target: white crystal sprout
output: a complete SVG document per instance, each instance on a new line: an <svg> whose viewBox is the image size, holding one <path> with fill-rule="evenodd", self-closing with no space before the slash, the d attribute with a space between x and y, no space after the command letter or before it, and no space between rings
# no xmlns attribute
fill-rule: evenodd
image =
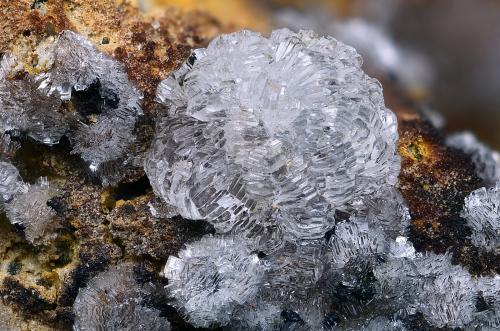
<svg viewBox="0 0 500 331"><path fill-rule="evenodd" d="M380 186L395 184L399 170L399 158L396 154L397 130L395 115L385 107L380 84L366 75L361 68L362 61L355 50L330 37L320 37L309 31L294 32L284 29L274 31L268 39L256 33L244 31L219 37L205 49L196 50L185 65L159 85L157 99L170 108L168 116L159 120L155 139L146 160L145 168L155 192L168 203L176 207L181 215L190 219L205 219L213 223L219 232L224 233L235 229L249 231L269 219L289 237L305 239L321 238L333 225L333 211L348 207L360 199L376 192Z"/></svg>
<svg viewBox="0 0 500 331"><path fill-rule="evenodd" d="M68 136L72 144L73 152L80 155L89 165L91 170L96 171L107 162L127 159L131 145L134 140L133 132L137 116L141 114L142 94L129 80L124 66L120 63L99 51L91 42L82 36L71 31L63 31L59 36L48 39L39 45L35 51L42 74L35 75L20 71L13 56L6 53L2 58L0 70L0 130L26 134L38 142L51 145L57 144L64 135ZM84 105L87 109L75 109L69 112L60 110L62 105L75 98L75 94L87 92L95 95L84 97L96 99L96 105ZM90 119L85 119L88 114Z"/></svg>
<svg viewBox="0 0 500 331"><path fill-rule="evenodd" d="M478 247L482 247L491 251L498 251L500 248L500 182L497 182L495 186L488 189L483 187L471 193L465 200L462 216L466 219L473 232L471 237L472 243Z"/></svg>
<svg viewBox="0 0 500 331"><path fill-rule="evenodd" d="M276 30L269 39L248 31L222 36L203 49L196 50L184 66L159 85L157 96L159 101L168 107L168 113L159 119L155 138L146 159L145 168L156 194L186 218L208 220L220 234L187 245L177 256L169 258L164 272L169 282L167 292L182 315L196 327L224 326L236 330L325 330L342 329L405 330L408 317L420 313L432 327L493 327L498 324L498 283L495 278L473 278L467 270L451 263L451 255L419 254L407 237L411 216L403 198L395 186L400 166L396 152L397 134L394 114L385 108L379 84L362 73L360 57L353 49L329 37L321 38L309 31ZM476 244L484 246L497 239L498 206L496 189L475 191L467 200L464 214L474 231L489 238ZM478 312L476 305L480 295L493 306L485 312Z"/></svg>
<svg viewBox="0 0 500 331"><path fill-rule="evenodd" d="M134 278L133 266L125 263L111 268L107 271L101 273L89 281L86 287L80 290L73 306L75 317L74 331L96 331L100 330L113 331L171 331L169 320L159 316L160 312L155 309L145 306L143 301L145 295L144 291Z"/></svg>
<svg viewBox="0 0 500 331"><path fill-rule="evenodd" d="M19 192L24 190L25 186L21 179L19 172L15 166L8 162L0 161L0 202L4 203L12 199L13 196Z"/></svg>
<svg viewBox="0 0 500 331"><path fill-rule="evenodd" d="M57 112L62 103L59 99L44 95L41 91L38 90L38 86L33 77L28 75L22 79L9 78L13 67L16 63L16 58L10 54L5 54L1 61L0 74L0 129L4 132L8 131L23 132L36 141L51 145L58 143L61 138L69 128L62 114Z"/></svg>
<svg viewBox="0 0 500 331"><path fill-rule="evenodd" d="M450 255L436 255L431 253L414 259L405 258L392 260L377 267L374 272L377 279L379 298L393 306L394 310L403 309L409 313L418 312L422 313L426 320L433 325L439 327L463 327L472 321L476 310L477 288L475 282L467 271L459 266L452 265Z"/></svg>
<svg viewBox="0 0 500 331"><path fill-rule="evenodd" d="M4 161L0 161L0 207L5 213L11 224L18 225L23 229L26 239L33 244L41 237L50 232L57 226L55 219L55 211L48 205L49 200L57 196L60 192L54 185L50 185L46 178L40 178L35 184L31 185L23 181L17 168L9 162Z"/></svg>
<svg viewBox="0 0 500 331"><path fill-rule="evenodd" d="M224 325L230 322L234 309L254 299L262 281L264 267L256 253L252 252L248 245L239 238L219 237L207 236L196 242L189 244L178 253L178 257L170 256L165 267L165 275L168 279L167 293L174 299L173 305L181 311L188 321L197 327L207 327L218 324Z"/></svg>
<svg viewBox="0 0 500 331"><path fill-rule="evenodd" d="M49 95L54 95L65 101L70 101L73 91L83 91L96 83L100 84L100 96L103 100L103 105L96 123L90 124L79 122L79 127L72 139L74 153L80 154L85 161L89 162L92 168L97 168L102 163L118 159L126 154L130 145L134 138L132 133L137 115L141 114L142 94L132 85L122 64L100 52L91 42L78 34L70 31L63 31L54 45L53 63L51 70L37 77L39 88Z"/></svg>
<svg viewBox="0 0 500 331"><path fill-rule="evenodd" d="M25 184L23 190L19 193L15 195L13 199L5 204L5 208L6 214L12 224L20 225L24 231L26 239L32 243L49 232L57 226L55 219L56 215L54 211L48 204L49 200L57 196L60 192L55 186L50 184L46 178L40 178L37 183L33 185Z"/></svg>
<svg viewBox="0 0 500 331"><path fill-rule="evenodd" d="M359 263L364 259L372 259L378 254L386 253L387 249L387 244L383 234L379 229L370 227L364 220L355 219L348 222L344 222L337 224L334 235L330 238L329 245L332 266L337 269L344 268L346 264L355 262Z"/></svg>

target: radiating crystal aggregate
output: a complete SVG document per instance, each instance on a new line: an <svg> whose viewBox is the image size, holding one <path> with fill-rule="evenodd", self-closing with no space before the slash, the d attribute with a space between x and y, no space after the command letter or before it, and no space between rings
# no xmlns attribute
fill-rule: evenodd
<svg viewBox="0 0 500 331"><path fill-rule="evenodd" d="M47 234L57 226L55 219L56 213L49 205L50 200L60 193L54 184L50 184L46 178L40 178L34 185L24 184L23 191L15 195L11 201L5 204L5 211L7 216L12 224L16 224L23 228L26 239L33 244L39 238Z"/></svg>
<svg viewBox="0 0 500 331"><path fill-rule="evenodd" d="M207 236L198 241L188 245L178 253L178 257L170 256L165 267L165 274L169 281L167 292L174 300L173 304L184 314L189 322L198 327L207 327L218 324L227 324L232 317L233 310L242 305L246 304L254 299L261 284L265 267L256 253L252 251L246 243L238 238L231 238Z"/></svg>
<svg viewBox="0 0 500 331"><path fill-rule="evenodd" d="M472 322L476 309L477 289L476 282L468 271L459 266L452 265L450 255L441 255L430 254L410 259L406 258L394 259L375 268L374 273L377 280L377 291L379 299L393 306L394 310L403 309L409 314L416 312L421 313L430 324L439 327L462 327Z"/></svg>
<svg viewBox="0 0 500 331"><path fill-rule="evenodd" d="M37 182L32 185L23 181L17 168L7 161L0 161L0 209L4 211L11 224L18 225L23 231L27 240L33 244L40 238L52 231L58 225L55 221L55 212L49 205L50 200L59 194L59 190L45 178L39 178Z"/></svg>
<svg viewBox="0 0 500 331"><path fill-rule="evenodd" d="M176 207L182 216L192 219L205 219L213 223L219 232L242 231L248 232L268 221L264 228L280 229L287 238L316 239L333 227L335 209L350 209L360 200L378 191L379 187L395 183L399 170L399 158L396 153L397 132L395 115L385 107L380 84L366 75L361 69L362 60L353 49L329 37L320 37L309 31L294 32L285 29L274 31L268 39L256 33L245 31L219 37L206 48L196 50L185 65L159 85L157 99L170 108L167 116L159 120L154 141L145 163L145 169L156 193L168 203Z"/></svg>
<svg viewBox="0 0 500 331"><path fill-rule="evenodd" d="M37 61L31 74L19 66L14 56L6 54L2 58L0 74L0 129L4 132L26 135L38 142L50 145L57 144L63 136L67 136L72 144L72 152L81 156L89 165L91 170L96 171L106 163L126 160L130 153L130 147L134 139L133 131L137 117L141 114L142 94L129 80L123 65L99 51L92 43L80 35L71 31L63 31L60 35L48 38L35 49Z"/></svg>
<svg viewBox="0 0 500 331"><path fill-rule="evenodd" d="M468 226L473 230L471 238L473 244L491 251L500 251L500 182L497 182L495 186L488 189L484 187L473 192L465 199L462 215L467 221Z"/></svg>
<svg viewBox="0 0 500 331"><path fill-rule="evenodd" d="M12 199L13 196L20 192L25 190L25 186L21 179L18 169L15 166L8 162L0 161L0 194L1 202L4 203Z"/></svg>
<svg viewBox="0 0 500 331"><path fill-rule="evenodd" d="M113 267L91 279L85 288L80 289L74 304L73 311L75 315L75 322L73 330L77 331L98 330L121 331L171 331L170 322L165 318L160 316L160 312L156 309L147 307L145 301L146 291L137 282L134 277L133 265L124 263Z"/></svg>

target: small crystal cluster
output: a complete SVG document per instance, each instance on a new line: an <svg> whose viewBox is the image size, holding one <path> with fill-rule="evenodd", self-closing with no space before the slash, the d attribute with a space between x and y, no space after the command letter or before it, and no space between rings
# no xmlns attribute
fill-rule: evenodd
<svg viewBox="0 0 500 331"><path fill-rule="evenodd" d="M50 145L57 144L63 136L67 136L72 144L73 152L80 155L89 165L93 171L97 171L108 162L126 161L130 146L134 139L133 131L137 116L141 114L142 94L130 83L126 72L121 64L100 52L85 38L71 31L64 31L58 37L48 39L39 45L35 51L38 59L34 70L43 73L33 74L25 72L17 64L14 56L6 54L2 58L0 74L0 130L16 135L24 134L38 142ZM107 178L103 178L104 184L108 183Z"/></svg>
<svg viewBox="0 0 500 331"><path fill-rule="evenodd" d="M264 266L255 253L242 241L237 238L224 238L208 236L197 242L188 245L179 253L179 257L170 256L165 268L165 275L170 280L166 290L175 298L175 306L184 312L190 322L199 327L206 327L216 323L228 324L234 309L238 306L247 302L255 297L259 285L262 281Z"/></svg>
<svg viewBox="0 0 500 331"><path fill-rule="evenodd" d="M44 178L40 178L36 184L32 185L23 181L16 167L10 163L5 161L0 161L0 205L5 212L7 217L12 224L20 226L23 230L26 238L29 242L34 243L41 237L50 232L58 224L54 221L56 216L54 211L49 205L49 201L60 192Z"/></svg>
<svg viewBox="0 0 500 331"><path fill-rule="evenodd" d="M113 267L91 279L85 288L80 289L74 304L75 323L73 329L75 331L98 330L123 331L171 331L169 320L159 316L160 312L153 308L147 307L144 301L146 292L137 282L134 276L133 265L126 263Z"/></svg>
<svg viewBox="0 0 500 331"><path fill-rule="evenodd" d="M478 247L482 247L491 251L500 251L500 182L497 182L495 186L488 189L484 187L473 192L465 199L465 203L462 215L467 221L467 223L473 232L471 237L472 243Z"/></svg>
<svg viewBox="0 0 500 331"><path fill-rule="evenodd" d="M247 31L223 36L213 41L207 48L195 51L185 65L158 86L158 100L170 108L169 113L159 120L155 138L144 166L156 194L186 218L207 220L214 225L217 233L185 246L176 257L171 256L164 269L168 280L167 293L182 316L196 327L224 326L229 330L405 330L407 319L420 314L433 327L493 327L498 324L498 279L491 277L474 278L467 270L451 263L451 256L417 253L407 236L410 213L394 184L399 173L399 159L396 153L397 132L394 115L384 107L380 86L362 72L360 59L354 50L329 37L321 38L307 31L276 30L269 39ZM474 214L498 215L498 210L482 199ZM480 231L490 233L495 223L482 218ZM478 312L477 301L481 296L489 305Z"/></svg>

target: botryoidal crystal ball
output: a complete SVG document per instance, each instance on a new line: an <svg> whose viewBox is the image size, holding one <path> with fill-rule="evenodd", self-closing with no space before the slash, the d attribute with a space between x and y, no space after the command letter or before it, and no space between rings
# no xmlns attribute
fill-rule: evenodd
<svg viewBox="0 0 500 331"><path fill-rule="evenodd" d="M395 115L385 107L380 84L361 71L362 60L355 50L330 37L320 37L310 31L293 32L282 28L273 32L269 38L247 31L221 36L204 49L196 50L185 65L160 84L157 95L158 100L169 108L169 114L158 120L155 138L145 163L145 169L156 194L175 207L182 216L189 219L204 219L212 222L219 233L236 232L270 241L280 237L302 239L319 239L334 226L334 210L352 211L366 197L374 194L382 187L395 184L399 172L400 160L396 153L397 127Z"/></svg>

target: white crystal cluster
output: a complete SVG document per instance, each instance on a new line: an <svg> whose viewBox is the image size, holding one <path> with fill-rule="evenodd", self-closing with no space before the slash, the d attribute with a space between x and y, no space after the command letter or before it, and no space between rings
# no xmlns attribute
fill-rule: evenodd
<svg viewBox="0 0 500 331"><path fill-rule="evenodd" d="M125 263L113 267L91 279L85 288L80 289L73 307L75 318L74 331L104 330L109 331L171 331L170 322L165 318L160 316L160 312L156 309L147 307L144 301L146 292L141 285L139 285L134 277L133 266Z"/></svg>
<svg viewBox="0 0 500 331"><path fill-rule="evenodd" d="M199 327L208 327L216 323L227 324L231 318L233 311L238 305L242 305L255 297L259 286L262 282L264 266L255 253L251 251L246 242L233 238L225 238L208 236L197 242L188 245L179 253L178 257L170 256L165 268L165 275L169 281L167 288L168 293L175 298L175 306L182 311L191 323Z"/></svg>
<svg viewBox="0 0 500 331"><path fill-rule="evenodd" d="M467 221L468 226L472 229L471 241L475 246L484 248L491 251L500 251L500 182L497 182L495 186L488 189L484 187L473 192L465 199L465 203L462 215Z"/></svg>
<svg viewBox="0 0 500 331"><path fill-rule="evenodd" d="M394 115L385 108L379 84L362 73L360 59L354 50L330 37L320 37L309 31L276 30L268 39L248 31L223 36L215 40L205 49L196 50L184 66L159 85L158 100L169 108L168 114L159 119L155 138L146 160L145 168L156 194L186 218L203 219L213 224L217 233L185 246L177 255L169 257L164 273L168 280L167 293L172 303L186 320L196 327L223 326L230 330L406 330L406 319L419 314L432 327L493 327L498 324L498 279L493 277L474 277L462 267L453 265L449 254L442 255L417 253L407 237L410 214L401 195L394 186L399 172L399 159L396 153L397 132ZM476 303L481 296L489 305L479 312ZM493 214L499 215L497 209L486 207Z"/></svg>
<svg viewBox="0 0 500 331"><path fill-rule="evenodd" d="M361 59L354 50L330 37L319 37L311 32L303 31L297 34L285 29L274 31L269 39L248 31L219 37L205 49L196 50L184 66L159 85L157 98L170 108L169 115L159 120L155 139L146 160L145 168L155 192L168 203L176 207L181 215L190 219L204 219L210 221L219 233L244 232L251 237L314 239L322 237L334 224L333 212L338 209L350 210L365 197L375 194L381 187L395 184L399 169L399 158L396 154L397 130L395 115L385 107L380 84L361 70Z"/></svg>
<svg viewBox="0 0 500 331"><path fill-rule="evenodd" d="M38 74L24 73L12 55L6 54L2 58L0 72L0 129L4 132L10 132L14 134L24 134L41 143L52 145L58 143L63 136L67 136L72 144L73 152L80 155L89 165L93 171L98 171L105 163L126 160L134 138L133 131L137 116L141 114L142 95L129 80L123 65L97 50L90 41L72 31L64 31L58 36L40 44L35 52L38 58L37 69L44 73ZM84 99L83 104L77 102L80 96ZM71 100L74 110L67 106Z"/></svg>
<svg viewBox="0 0 500 331"><path fill-rule="evenodd" d="M57 226L55 219L56 215L54 211L48 204L51 199L58 195L59 191L54 185L50 184L46 178L39 178L38 182L32 185L23 181L16 167L10 163L5 161L0 161L0 206L11 223L19 226L23 229L26 239L33 244L40 238L47 234Z"/></svg>

